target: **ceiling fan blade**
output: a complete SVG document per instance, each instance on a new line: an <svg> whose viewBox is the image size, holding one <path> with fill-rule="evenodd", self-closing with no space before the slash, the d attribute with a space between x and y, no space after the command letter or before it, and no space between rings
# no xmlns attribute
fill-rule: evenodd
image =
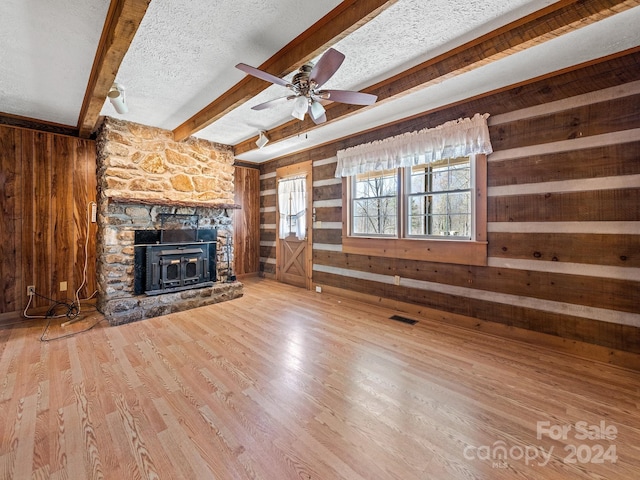
<svg viewBox="0 0 640 480"><path fill-rule="evenodd" d="M251 107L254 110L261 110L266 109L279 104L285 103L285 102L293 99L297 97L294 95L289 95L289 96L277 98Z"/></svg>
<svg viewBox="0 0 640 480"><path fill-rule="evenodd" d="M240 63L236 65L236 69L237 68L248 74L258 78L272 83L278 85L289 87L292 85L289 82L285 80L263 71L245 64L244 63Z"/></svg>
<svg viewBox="0 0 640 480"><path fill-rule="evenodd" d="M320 87L333 76L345 59L345 55L330 47L321 57L313 68L309 76L310 80L316 83L316 88Z"/></svg>
<svg viewBox="0 0 640 480"><path fill-rule="evenodd" d="M359 105L370 105L376 102L377 96L375 95L359 92L343 90L323 90L317 93L321 98L332 101L343 103Z"/></svg>

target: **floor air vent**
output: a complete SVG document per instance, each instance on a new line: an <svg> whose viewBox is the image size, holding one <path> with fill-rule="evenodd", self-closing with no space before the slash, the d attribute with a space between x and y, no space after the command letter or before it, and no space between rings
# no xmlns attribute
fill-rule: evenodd
<svg viewBox="0 0 640 480"><path fill-rule="evenodd" d="M412 325L413 325L419 322L416 320L405 317L398 315L394 315L390 317L390 319Z"/></svg>

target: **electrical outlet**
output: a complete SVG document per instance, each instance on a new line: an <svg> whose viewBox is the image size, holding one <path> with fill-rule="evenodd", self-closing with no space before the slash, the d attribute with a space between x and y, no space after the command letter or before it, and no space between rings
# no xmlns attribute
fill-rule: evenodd
<svg viewBox="0 0 640 480"><path fill-rule="evenodd" d="M63 292L67 291L68 285L66 281L62 281L64 282L60 282L60 291Z"/></svg>
<svg viewBox="0 0 640 480"><path fill-rule="evenodd" d="M92 223L96 223L97 219L97 206L95 202L91 202L91 221Z"/></svg>
<svg viewBox="0 0 640 480"><path fill-rule="evenodd" d="M318 293L321 293L322 291L322 287L318 285L315 287L315 291Z"/></svg>
<svg viewBox="0 0 640 480"><path fill-rule="evenodd" d="M35 294L35 287L34 285L30 285L28 286L27 287L27 296L31 296Z"/></svg>
<svg viewBox="0 0 640 480"><path fill-rule="evenodd" d="M401 280L400 276L396 275L394 277L394 284L397 286L401 285L400 284L400 278Z"/></svg>

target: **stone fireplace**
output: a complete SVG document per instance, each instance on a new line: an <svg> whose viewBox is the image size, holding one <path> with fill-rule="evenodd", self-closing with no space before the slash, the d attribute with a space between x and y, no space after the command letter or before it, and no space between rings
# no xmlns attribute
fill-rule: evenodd
<svg viewBox="0 0 640 480"><path fill-rule="evenodd" d="M112 326L237 298L242 295L242 285L232 274L233 247L231 243L233 210L239 207L233 203L233 154L230 147L192 138L182 142L174 142L170 131L107 118L99 132L97 140L98 178L98 239L97 243L98 307ZM145 286L141 289L140 261L140 255L154 255L154 251L164 252L157 264L167 263L161 292L151 291ZM154 244L161 244L160 233L166 228L167 218L191 218L190 224L173 223L168 233L177 238L193 236L192 243L172 240L165 242L168 248L154 248ZM184 278L174 279L181 271Z"/></svg>

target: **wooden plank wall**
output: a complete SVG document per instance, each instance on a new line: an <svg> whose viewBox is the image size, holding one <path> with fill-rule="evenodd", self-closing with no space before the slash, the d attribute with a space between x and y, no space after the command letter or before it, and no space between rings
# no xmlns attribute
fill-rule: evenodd
<svg viewBox="0 0 640 480"><path fill-rule="evenodd" d="M261 165L261 270L268 276L275 272L275 168L311 159L314 166L313 202L318 223L314 227L313 283L437 310L595 344L611 349L640 353L640 151L640 54L636 53L593 64L460 103L348 139ZM341 246L342 182L334 178L336 150L484 112L490 113L489 124L494 153L488 157L488 265L482 267L343 254ZM395 287L392 276L401 275L404 285Z"/></svg>
<svg viewBox="0 0 640 480"><path fill-rule="evenodd" d="M234 271L236 275L242 275L255 273L259 272L259 222L260 218L259 203L260 174L258 169L236 166L234 174L234 200L241 208L234 211Z"/></svg>
<svg viewBox="0 0 640 480"><path fill-rule="evenodd" d="M23 311L27 302L26 289L27 285L35 285L38 293L57 300L72 299L83 278L88 203L96 200L96 158L94 141L0 125L0 319L14 317ZM91 295L96 289L95 268L96 224L90 224L89 231L87 282L80 292L81 299ZM38 307L50 306L49 302L36 298L34 305ZM67 292L59 292L60 282L68 283Z"/></svg>

